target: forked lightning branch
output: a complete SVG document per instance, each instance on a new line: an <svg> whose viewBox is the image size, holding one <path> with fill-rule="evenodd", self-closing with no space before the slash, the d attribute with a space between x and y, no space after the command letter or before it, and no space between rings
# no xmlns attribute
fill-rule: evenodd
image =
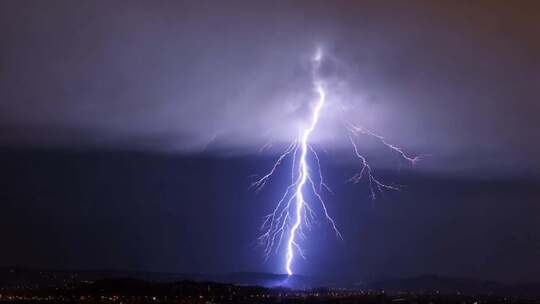
<svg viewBox="0 0 540 304"><path fill-rule="evenodd" d="M305 257L301 244L316 217L316 210L320 210L325 220L334 231L337 237L341 239L341 234L334 220L328 212L322 193L325 189L330 191L324 181L317 152L310 143L311 135L316 132L319 119L325 110L327 89L319 71L323 61L323 53L319 48L312 59L312 83L316 98L310 105L310 114L307 123L301 126L296 138L278 158L268 173L253 183L252 187L259 191L263 188L286 158L292 158L291 182L288 186L270 214L264 217L262 231L259 240L263 247L266 259L285 245L285 262L284 269L289 276L293 274L293 263L296 256ZM346 123L345 131L351 144L353 154L359 161L359 172L350 178L351 182L356 183L365 178L368 182L371 198L375 200L376 192L386 190L399 190L396 186L385 184L376 177L366 157L361 154L356 140L358 136L371 136L409 163L413 164L419 160L418 156L410 157L400 148L386 141L385 138L367 129L350 123ZM313 197L312 201L308 201L305 197ZM315 204L319 204L318 208L313 208ZM310 158L313 163L309 163Z"/></svg>

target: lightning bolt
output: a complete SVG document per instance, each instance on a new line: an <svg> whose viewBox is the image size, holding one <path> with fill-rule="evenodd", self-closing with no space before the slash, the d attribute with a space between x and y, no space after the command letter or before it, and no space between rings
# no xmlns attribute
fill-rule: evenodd
<svg viewBox="0 0 540 304"><path fill-rule="evenodd" d="M269 172L250 185L258 192L264 187L286 158L291 157L292 163L291 182L271 213L264 217L261 229L263 233L258 239L263 246L266 259L279 249L284 237L286 241L285 262L284 268L287 274L292 276L293 272L292 266L296 253L305 259L305 256L299 241L305 238L304 228L309 230L316 217L315 211L305 199L305 195L308 190L319 205L322 214L333 230L338 238L343 238L334 220L329 214L321 193L323 189L331 192L330 188L324 183L319 157L309 141L312 134L315 130L326 103L326 95L325 87L318 74L323 58L322 50L318 49L312 59L312 68L313 86L317 97L311 108L308 124L301 127L298 136L277 159ZM399 190L398 186L385 184L376 178L366 157L360 153L355 139L361 135L373 137L405 161L413 165L419 160L420 156L412 157L408 156L401 148L387 142L385 138L367 129L345 121L345 127L347 135L353 149L353 155L360 161L361 167L360 171L348 180L353 183L358 183L365 177L368 182L372 200L376 198L376 192L386 190ZM313 159L318 173L314 181L311 173L311 169L308 164L309 156Z"/></svg>
<svg viewBox="0 0 540 304"><path fill-rule="evenodd" d="M290 230L287 243L286 264L285 269L290 276L292 273L291 265L294 257L294 248L301 252L299 245L296 241L297 231L302 223L302 214L306 205L303 194L303 190L308 178L311 183L311 179L309 175L309 170L306 159L308 151L308 142L311 134L315 128L318 122L321 110L325 104L326 94L321 84L316 82L316 88L319 98L312 112L311 121L310 125L306 128L301 130L299 135L300 141L299 175L295 193L295 220ZM333 219L327 216L328 220L335 226ZM336 233L339 233L336 227ZM323 202L321 206L325 206ZM320 58L316 61L319 62Z"/></svg>

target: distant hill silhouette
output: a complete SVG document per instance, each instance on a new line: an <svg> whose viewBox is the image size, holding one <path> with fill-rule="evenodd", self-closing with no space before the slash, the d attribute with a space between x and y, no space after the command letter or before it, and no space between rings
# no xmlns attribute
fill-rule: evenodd
<svg viewBox="0 0 540 304"><path fill-rule="evenodd" d="M199 278L203 280L224 283L231 283L236 285L251 286L262 286L271 288L280 287L284 287L294 289L310 289L319 286L317 281L310 277L298 275L289 276L285 274L276 274L252 272L238 272L233 273L214 275L204 275Z"/></svg>
<svg viewBox="0 0 540 304"><path fill-rule="evenodd" d="M368 284L368 288L385 290L385 292L392 293L402 292L427 293L453 294L476 295L488 295L492 294L497 295L522 297L531 298L540 298L540 283L521 284L511 285L504 284L492 281L488 281L466 278L460 278L431 275L426 275L411 278L384 280Z"/></svg>
<svg viewBox="0 0 540 304"><path fill-rule="evenodd" d="M244 286L262 286L271 288L280 287L285 287L293 289L307 289L320 286L310 277L294 275L290 276L282 274L277 274L250 272L240 272L224 274L196 274L174 273L161 273L155 272L133 271L102 270L98 271L73 271L55 270L35 269L20 267L4 267L0 269L0 287L61 287L83 281L96 281L106 279L130 278L140 280L155 282L193 281L208 282L226 283Z"/></svg>
<svg viewBox="0 0 540 304"><path fill-rule="evenodd" d="M0 271L0 288L10 289L33 288L46 288L57 287L61 288L99 282L115 288L122 282L130 286L138 284L154 289L156 283L167 284L182 282L210 282L240 286L259 286L267 288L273 288L308 289L330 287L352 287L352 284L338 284L311 277L305 276L250 272L240 272L224 274L192 274L162 273L138 271L66 271L44 270L16 267L2 267ZM464 278L459 278L429 275L410 278L384 280L366 283L356 289L384 290L388 294L402 292L454 294L473 295L503 295L533 298L540 298L540 283L513 285L508 285L495 282Z"/></svg>
<svg viewBox="0 0 540 304"><path fill-rule="evenodd" d="M437 292L445 294L460 292L466 294L487 294L492 293L502 288L503 285L495 282L478 280L465 278L460 278L446 277L431 275L427 275L411 278L385 280L376 282L369 284L370 288L377 289L383 289L389 292L409 291L414 292Z"/></svg>

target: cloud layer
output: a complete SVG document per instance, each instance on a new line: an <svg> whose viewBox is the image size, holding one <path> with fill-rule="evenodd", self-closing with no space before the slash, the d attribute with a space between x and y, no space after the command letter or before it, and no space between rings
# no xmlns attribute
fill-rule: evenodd
<svg viewBox="0 0 540 304"><path fill-rule="evenodd" d="M540 167L537 157L540 104L537 100L540 62L540 43L535 34L540 30L538 3L521 1L519 8L503 2L481 1L470 4L434 4L421 1L397 3L342 1L312 1L271 4L248 2L219 3L208 1L186 2L169 1L149 2L95 1L87 3L68 1L5 1L1 3L0 34L3 38L0 91L0 143L4 145L36 145L180 152L253 153L270 141L276 148L293 138L313 96L309 60L317 46L323 47L326 57L323 76L328 86L329 102L314 140L316 145L331 150L347 149L341 123L346 120L366 126L413 153L431 154L431 169L462 170L525 171ZM383 148L368 140L364 149L376 154Z"/></svg>

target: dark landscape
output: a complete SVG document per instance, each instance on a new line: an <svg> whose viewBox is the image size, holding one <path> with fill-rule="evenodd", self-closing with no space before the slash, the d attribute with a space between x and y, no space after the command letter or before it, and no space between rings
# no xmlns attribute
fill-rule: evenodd
<svg viewBox="0 0 540 304"><path fill-rule="evenodd" d="M332 283L301 276L293 276L259 273L236 273L220 275L199 275L156 273L125 271L58 271L29 269L14 267L0 268L0 302L30 302L117 303L540 303L540 284L507 285L478 280L433 276L424 276L413 278L351 284L347 286L341 282L341 287L329 287Z"/></svg>

